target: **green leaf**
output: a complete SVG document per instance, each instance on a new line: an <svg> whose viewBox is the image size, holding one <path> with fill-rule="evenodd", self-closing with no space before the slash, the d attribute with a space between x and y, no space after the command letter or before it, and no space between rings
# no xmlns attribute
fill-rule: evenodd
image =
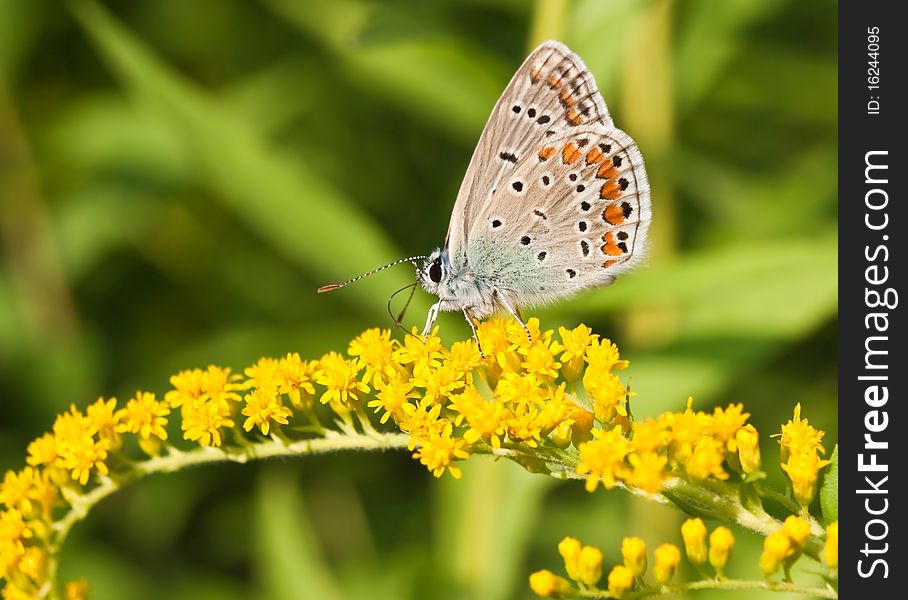
<svg viewBox="0 0 908 600"><path fill-rule="evenodd" d="M826 523L831 523L838 520L838 446L836 445L830 458L830 464L825 474L820 492L820 500L823 516Z"/></svg>

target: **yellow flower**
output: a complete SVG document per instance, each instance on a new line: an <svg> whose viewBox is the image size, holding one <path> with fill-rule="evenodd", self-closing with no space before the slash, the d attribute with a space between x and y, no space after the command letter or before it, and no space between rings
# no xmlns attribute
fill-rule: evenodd
<svg viewBox="0 0 908 600"><path fill-rule="evenodd" d="M79 440L87 436L91 436L96 433L96 429L89 419L78 410L75 405L71 405L70 410L57 416L53 428L54 436L58 455L65 446L73 440Z"/></svg>
<svg viewBox="0 0 908 600"><path fill-rule="evenodd" d="M536 448L541 440L543 433L542 429L544 425L537 410L534 408L529 411L508 419L507 426L508 438L515 442L521 442L526 444L532 448Z"/></svg>
<svg viewBox="0 0 908 600"><path fill-rule="evenodd" d="M751 414L743 412L743 403L729 405L725 410L720 407L715 407L710 424L710 432L715 439L726 446L726 449L730 452L734 452L737 450L736 441L736 434L744 425Z"/></svg>
<svg viewBox="0 0 908 600"><path fill-rule="evenodd" d="M395 341L391 339L391 331L386 329L373 328L367 330L349 343L348 354L357 358L365 370L362 380L365 384L378 387L386 380L395 376L395 364L392 356L397 345Z"/></svg>
<svg viewBox="0 0 908 600"><path fill-rule="evenodd" d="M234 426L234 421L229 418L229 413L225 413L222 406L218 402L194 400L183 405L181 426L184 432L184 439L191 441L198 441L201 445L217 447L221 446L221 428Z"/></svg>
<svg viewBox="0 0 908 600"><path fill-rule="evenodd" d="M622 539L621 552L624 566L631 570L635 577L642 577L647 568L646 545L644 541L637 537L626 537Z"/></svg>
<svg viewBox="0 0 908 600"><path fill-rule="evenodd" d="M368 385L358 380L358 374L360 367L357 360L347 360L338 353L332 352L322 358L320 365L321 369L316 381L327 388L320 398L321 403L335 402L344 407L349 407L352 402L359 399L359 395L369 393L370 389Z"/></svg>
<svg viewBox="0 0 908 600"><path fill-rule="evenodd" d="M816 453L812 451L801 451L789 454L787 463L780 466L788 476L792 484L792 489L796 500L803 506L808 506L812 501L815 495L819 470L829 464L829 460L820 460Z"/></svg>
<svg viewBox="0 0 908 600"><path fill-rule="evenodd" d="M203 395L203 374L202 369L185 370L181 371L175 375L171 376L169 380L174 389L165 393L164 400L173 408L177 408L184 404L198 400Z"/></svg>
<svg viewBox="0 0 908 600"><path fill-rule="evenodd" d="M60 503L58 488L52 479L50 474L46 469L35 476L32 482L32 486L29 494L31 499L37 502L42 507L42 516L46 519L51 519L53 511Z"/></svg>
<svg viewBox="0 0 908 600"><path fill-rule="evenodd" d="M547 435L552 432L555 428L569 419L572 412L576 410L577 406L573 401L568 399L565 391L566 387L566 383L562 383L556 387L549 386L545 389L546 396L538 411L537 420L543 436Z"/></svg>
<svg viewBox="0 0 908 600"><path fill-rule="evenodd" d="M518 323L516 319L505 319L505 328L510 346L510 350L517 350L522 347L526 347L530 345L530 339L534 343L537 341L547 342L553 334L553 330L541 331L539 318L533 317L526 321L526 330ZM527 337L527 330L529 330L530 338Z"/></svg>
<svg viewBox="0 0 908 600"><path fill-rule="evenodd" d="M32 505L30 495L36 476L36 471L31 467L25 467L22 471L17 472L10 470L6 472L2 483L0 483L0 503L4 504L9 508L16 508L25 514L29 514L32 509Z"/></svg>
<svg viewBox="0 0 908 600"><path fill-rule="evenodd" d="M778 571L785 559L792 555L794 551L790 539L781 528L765 538L764 543L764 548L759 561L759 565L765 576L769 577Z"/></svg>
<svg viewBox="0 0 908 600"><path fill-rule="evenodd" d="M658 452L667 446L671 435L667 430L665 420L650 419L645 421L633 423L633 446L637 452Z"/></svg>
<svg viewBox="0 0 908 600"><path fill-rule="evenodd" d="M53 465L56 461L58 457L56 440L54 435L50 433L45 434L31 442L28 447L28 452L27 463L32 466Z"/></svg>
<svg viewBox="0 0 908 600"><path fill-rule="evenodd" d="M260 388L244 396L245 405L241 414L247 417L243 425L244 430L249 432L257 425L263 436L269 435L272 422L284 425L288 424L288 420L292 413L290 409L282 405L279 397L274 389Z"/></svg>
<svg viewBox="0 0 908 600"><path fill-rule="evenodd" d="M39 547L32 546L25 549L25 550L19 561L18 570L30 578L33 582L38 583L42 582L45 578L46 557L43 551Z"/></svg>
<svg viewBox="0 0 908 600"><path fill-rule="evenodd" d="M509 351L510 343L508 340L507 323L504 319L498 318L492 318L484 321L477 326L477 333L484 353L491 364L498 365L504 362L505 354Z"/></svg>
<svg viewBox="0 0 908 600"><path fill-rule="evenodd" d="M283 378L280 372L281 367L280 362L276 359L268 357L262 357L253 365L244 369L244 374L247 379L244 385L245 388L277 388L281 385Z"/></svg>
<svg viewBox="0 0 908 600"><path fill-rule="evenodd" d="M592 329L582 324L571 330L559 326L559 333L562 351L560 359L563 364L561 372L566 381L571 382L578 380L583 373L587 349L594 340L598 339L598 335L592 333Z"/></svg>
<svg viewBox="0 0 908 600"><path fill-rule="evenodd" d="M441 404L426 404L422 403L409 412L398 425L402 431L411 435L411 439L408 445L408 450L413 450L418 442L433 435L440 436L443 430L451 422L440 418Z"/></svg>
<svg viewBox="0 0 908 600"><path fill-rule="evenodd" d="M810 453L826 454L821 442L825 433L810 426L807 420L800 419L801 407L799 402L794 409L793 419L786 424L782 426L779 442L782 448L782 463L787 462L789 454Z"/></svg>
<svg viewBox="0 0 908 600"><path fill-rule="evenodd" d="M83 580L79 580L77 581L67 582L65 586L65 600L86 600L89 595L89 586L87 581Z"/></svg>
<svg viewBox="0 0 908 600"><path fill-rule="evenodd" d="M543 401L545 394L540 381L535 375L516 372L505 372L495 388L495 396L501 401L512 405L512 410L517 416L522 415Z"/></svg>
<svg viewBox="0 0 908 600"><path fill-rule="evenodd" d="M709 541L709 562L716 570L720 575L724 570L734 545L734 537L730 529L723 526L719 526L710 534Z"/></svg>
<svg viewBox="0 0 908 600"><path fill-rule="evenodd" d="M594 491L601 480L606 489L613 487L623 468L623 461L631 449L630 444L621 434L620 427L610 431L593 430L594 440L579 445L580 460L576 470L579 475L589 474L585 486L588 492Z"/></svg>
<svg viewBox="0 0 908 600"><path fill-rule="evenodd" d="M745 473L750 473L761 469L761 456L759 444L759 434L753 425L748 424L738 430L735 435L739 459L742 469Z"/></svg>
<svg viewBox="0 0 908 600"><path fill-rule="evenodd" d="M446 400L451 394L464 387L465 383L461 378L463 374L456 369L448 362L436 368L415 368L412 382L415 387L424 388L423 402L428 403Z"/></svg>
<svg viewBox="0 0 908 600"><path fill-rule="evenodd" d="M385 411L380 420L383 425L392 415L398 424L410 413L415 409L409 400L413 398L418 398L419 394L413 391L413 384L405 380L397 378L391 378L380 384L375 399L370 401L367 406L374 409L375 414Z"/></svg>
<svg viewBox="0 0 908 600"><path fill-rule="evenodd" d="M681 557L680 551L677 546L670 544L661 544L655 551L654 555L655 559L654 572L654 576L657 582L662 585L667 585L674 576Z"/></svg>
<svg viewBox="0 0 908 600"><path fill-rule="evenodd" d="M610 594L616 598L620 598L633 587L634 581L634 575L632 571L623 565L616 565L610 572L608 578L608 589Z"/></svg>
<svg viewBox="0 0 908 600"><path fill-rule="evenodd" d="M154 437L163 441L167 439L167 432L165 428L168 421L167 417L170 413L170 408L162 402L156 401L154 393L137 391L135 397L129 400L125 408L119 411L121 421L116 427L116 431L121 433L126 432L138 434L141 440L148 440Z"/></svg>
<svg viewBox="0 0 908 600"><path fill-rule="evenodd" d="M810 526L807 521L795 515L789 515L784 522L782 529L789 539L795 552L800 552L803 548L810 534Z"/></svg>
<svg viewBox="0 0 908 600"><path fill-rule="evenodd" d="M597 420L603 424L609 424L618 414L626 415L626 411L622 404L628 393L617 376L604 370L589 368L584 375L583 384L593 401L593 411Z"/></svg>
<svg viewBox="0 0 908 600"><path fill-rule="evenodd" d="M455 479L459 479L461 475L460 469L454 464L455 460L468 458L469 454L466 448L466 440L452 436L452 428L449 424L439 432L430 431L428 436L419 440L421 445L412 456L417 459L431 471L436 478L441 477L446 468Z"/></svg>
<svg viewBox="0 0 908 600"><path fill-rule="evenodd" d="M665 468L667 461L666 457L650 451L632 453L628 458L632 469L624 475L624 479L627 484L641 489L649 493L659 492L666 477Z"/></svg>
<svg viewBox="0 0 908 600"><path fill-rule="evenodd" d="M83 435L80 439L69 439L66 446L61 449L59 462L62 467L70 471L72 479L78 481L82 486L87 483L92 469L96 469L101 474L108 474L108 469L103 461L107 458L109 444L108 440L96 440L90 435Z"/></svg>
<svg viewBox="0 0 908 600"><path fill-rule="evenodd" d="M565 569L569 577L576 581L580 581L579 563L580 555L583 547L580 541L575 538L569 536L562 539L558 546L558 550L564 561Z"/></svg>
<svg viewBox="0 0 908 600"><path fill-rule="evenodd" d="M561 367L561 363L556 360L553 354L553 348L546 341L539 339L534 339L533 345L523 346L518 349L518 353L524 357L521 366L525 372L537 376L542 380L551 383L558 376L558 372ZM555 351L560 350L556 345Z"/></svg>
<svg viewBox="0 0 908 600"><path fill-rule="evenodd" d="M298 353L289 353L278 362L278 393L286 395L293 406L302 410L311 408L315 393L313 382L318 363L314 361L303 361Z"/></svg>
<svg viewBox="0 0 908 600"><path fill-rule="evenodd" d="M575 406L568 417L571 422L571 441L577 448L581 444L592 439L592 431L594 424L594 417L593 413L583 408Z"/></svg>
<svg viewBox="0 0 908 600"><path fill-rule="evenodd" d="M598 583L602 575L602 569L603 555L600 549L592 546L584 546L581 550L578 559L577 570L578 568L578 581L588 586L593 587Z"/></svg>
<svg viewBox="0 0 908 600"><path fill-rule="evenodd" d="M681 528L681 532L684 543L687 556L690 562L695 565L701 565L707 561L707 552L706 539L707 529L703 521L699 518L692 518L686 520Z"/></svg>
<svg viewBox="0 0 908 600"><path fill-rule="evenodd" d="M107 440L111 451L117 451L122 445L122 436L116 432L116 428L122 418L122 414L116 409L117 401L115 397L105 401L101 396L95 403L87 407L87 416L93 427L98 433L100 438Z"/></svg>
<svg viewBox="0 0 908 600"><path fill-rule="evenodd" d="M473 340L465 340L454 343L451 348L446 361L454 371L470 385L473 381L473 371L482 366L483 361L478 348Z"/></svg>
<svg viewBox="0 0 908 600"><path fill-rule="evenodd" d="M682 463L686 462L693 452L695 444L708 429L712 417L700 411L693 411L692 406L693 398L688 398L686 410L682 413L669 413L664 417L666 424L669 428L671 437L669 447L671 457Z"/></svg>
<svg viewBox="0 0 908 600"><path fill-rule="evenodd" d="M436 368L441 365L444 354L444 347L441 340L437 335L439 329L436 325L425 342L415 326L412 330L412 335L405 336L403 346L394 351L393 358L402 365L412 364L414 369L425 367Z"/></svg>
<svg viewBox="0 0 908 600"><path fill-rule="evenodd" d="M8 582L6 586L1 590L3 600L37 600L37 597L32 593L23 591L12 582Z"/></svg>
<svg viewBox="0 0 908 600"><path fill-rule="evenodd" d="M822 555L823 560L829 568L835 570L838 566L838 520L827 526L826 531L826 539L823 550Z"/></svg>
<svg viewBox="0 0 908 600"><path fill-rule="evenodd" d="M239 393L245 386L236 382L242 376L231 374L231 368L222 368L215 365L211 365L203 372L202 381L203 398L221 405L222 410L228 410L229 401L234 401L238 402L242 399Z"/></svg>
<svg viewBox="0 0 908 600"><path fill-rule="evenodd" d="M548 570L541 570L531 574L529 578L529 584L532 591L536 594L542 597L560 599L566 598L572 595L574 590L570 583L565 579L556 575Z"/></svg>
<svg viewBox="0 0 908 600"><path fill-rule="evenodd" d="M722 467L724 459L724 449L720 442L714 438L703 436L696 444L692 454L685 465L688 476L695 480L703 480L710 476L723 480L729 477L728 473Z"/></svg>
<svg viewBox="0 0 908 600"><path fill-rule="evenodd" d="M608 372L615 370L623 370L629 365L628 361L620 359L619 352L617 346L607 339L592 339L586 350L586 360L588 364L587 373L591 370L595 371Z"/></svg>
<svg viewBox="0 0 908 600"><path fill-rule="evenodd" d="M464 418L469 427L462 436L468 443L472 444L482 439L494 448L500 448L502 440L505 435L509 413L502 403L484 398L473 386L469 386L460 394L452 395L450 408L459 413L455 421L459 426Z"/></svg>
<svg viewBox="0 0 908 600"><path fill-rule="evenodd" d="M29 539L33 537L33 533L26 522L21 511L13 508L0 512L0 540L11 541L20 541Z"/></svg>

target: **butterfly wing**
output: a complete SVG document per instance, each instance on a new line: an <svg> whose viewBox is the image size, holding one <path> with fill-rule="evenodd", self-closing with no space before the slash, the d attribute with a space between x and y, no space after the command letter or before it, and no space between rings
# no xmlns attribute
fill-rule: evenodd
<svg viewBox="0 0 908 600"><path fill-rule="evenodd" d="M565 130L591 124L612 127L612 122L592 75L577 55L559 42L548 41L536 48L517 71L494 108L475 150L456 200L445 244L452 256L458 256L465 251L469 232L479 213L491 200L504 178L508 177L531 153L536 152L543 138L557 137Z"/></svg>
<svg viewBox="0 0 908 600"><path fill-rule="evenodd" d="M508 294L513 305L537 304L569 295L579 290L611 283L616 276L640 261L645 251L647 228L651 219L649 187L642 157L632 139L622 131L596 123L569 129L560 136L542 140L504 177L491 197L476 213L467 236L467 261L480 278L493 282L499 293Z"/></svg>

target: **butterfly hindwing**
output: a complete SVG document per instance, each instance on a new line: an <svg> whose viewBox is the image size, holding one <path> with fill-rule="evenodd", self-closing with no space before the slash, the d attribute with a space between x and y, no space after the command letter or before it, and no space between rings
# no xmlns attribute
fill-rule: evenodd
<svg viewBox="0 0 908 600"><path fill-rule="evenodd" d="M490 201L504 179L548 138L556 138L573 129L596 124L610 129L612 122L593 77L580 58L561 43L549 41L536 48L517 71L494 108L475 150L456 200L445 244L453 257L465 250L468 234L480 211Z"/></svg>
<svg viewBox="0 0 908 600"><path fill-rule="evenodd" d="M651 218L649 188L641 155L630 136L617 129L593 125L577 127L559 136L543 140L503 178L495 192L477 213L467 237L467 260L480 277L493 279L499 288L508 291L524 305L541 303L568 295L578 290L607 284L642 258L645 247L646 231Z"/></svg>

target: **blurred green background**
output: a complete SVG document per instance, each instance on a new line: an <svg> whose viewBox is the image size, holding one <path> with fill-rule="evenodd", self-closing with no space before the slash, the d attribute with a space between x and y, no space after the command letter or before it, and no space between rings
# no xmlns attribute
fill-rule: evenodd
<svg viewBox="0 0 908 600"><path fill-rule="evenodd" d="M690 394L700 407L744 401L761 431L770 480L781 486L775 443L767 438L801 401L810 422L826 430L829 450L836 437L836 4L830 1L764 0L395 1L171 0L109 3L0 0L0 468L20 468L28 441L49 428L56 413L104 394L127 399L138 386L162 393L171 372L216 362L240 370L258 357L296 351L314 358L372 326L391 327L385 300L413 277L406 265L331 295L316 296L315 288L402 256L424 253L442 242L453 201L476 140L495 100L530 48L555 36L577 51L594 73L616 123L635 137L648 164L654 211L652 260L613 285L536 313L547 327L584 322L617 342L633 367L628 371L639 417L681 406ZM61 564L66 578L89 577L95 599L529 598L526 577L533 569L560 567L555 544L566 533L603 548L614 564L623 534L643 535L651 545L677 540L681 514L630 499L620 492L587 494L578 486L527 474L512 464L472 459L461 482L435 479L404 454L331 456L285 463L213 467L144 481L106 501L72 535ZM761 540L741 533L730 575L757 577L756 556ZM440 323L448 342L469 336L461 317L448 315ZM429 301L420 293L407 319L421 325Z"/></svg>

